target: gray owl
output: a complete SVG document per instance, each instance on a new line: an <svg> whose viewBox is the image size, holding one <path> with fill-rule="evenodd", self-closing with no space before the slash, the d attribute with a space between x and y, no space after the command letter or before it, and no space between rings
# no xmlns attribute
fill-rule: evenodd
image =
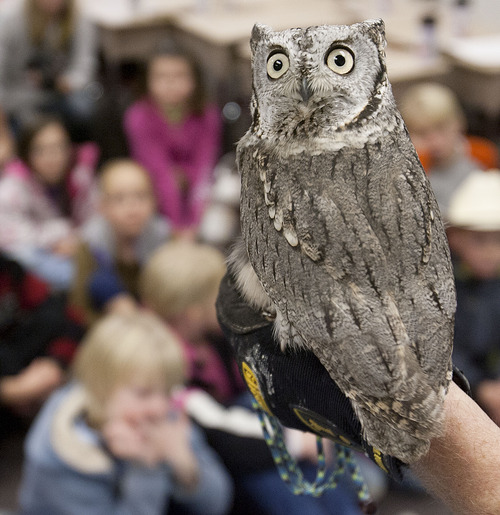
<svg viewBox="0 0 500 515"><path fill-rule="evenodd" d="M252 125L236 147L242 184L241 204L242 242L234 250L229 262L241 293L252 305L272 315L280 347L304 348L313 352L353 405L369 444L410 464L427 453L431 438L442 434L444 398L452 375L451 356L456 299L449 250L438 207L394 100L386 72L384 25L382 19L345 26L323 26L274 32L264 25L255 25L251 39L253 76Z"/></svg>

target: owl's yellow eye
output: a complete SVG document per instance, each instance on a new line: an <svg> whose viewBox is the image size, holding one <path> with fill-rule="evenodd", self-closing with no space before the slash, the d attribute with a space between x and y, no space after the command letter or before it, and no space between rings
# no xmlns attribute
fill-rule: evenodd
<svg viewBox="0 0 500 515"><path fill-rule="evenodd" d="M277 79L284 75L289 68L289 59L284 53L278 52L273 54L268 58L267 65L267 73L269 77L273 79Z"/></svg>
<svg viewBox="0 0 500 515"><path fill-rule="evenodd" d="M349 73L354 67L354 56L349 50L344 47L334 47L328 54L326 59L326 63L329 68L336 73L342 75Z"/></svg>

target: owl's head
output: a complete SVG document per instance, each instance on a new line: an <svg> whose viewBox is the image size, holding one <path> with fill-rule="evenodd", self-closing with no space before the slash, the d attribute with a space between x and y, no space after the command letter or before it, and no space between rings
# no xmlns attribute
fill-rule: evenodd
<svg viewBox="0 0 500 515"><path fill-rule="evenodd" d="M253 100L254 130L269 133L297 134L301 127L307 126L309 135L343 128L370 115L377 110L388 87L385 62L385 45L384 24L382 20L370 20L352 25L321 26L275 32L265 25L257 24L253 28L251 40L253 77Z"/></svg>

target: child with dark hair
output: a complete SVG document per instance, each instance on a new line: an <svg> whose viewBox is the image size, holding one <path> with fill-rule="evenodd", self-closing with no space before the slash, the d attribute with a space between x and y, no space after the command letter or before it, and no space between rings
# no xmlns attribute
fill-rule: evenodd
<svg viewBox="0 0 500 515"><path fill-rule="evenodd" d="M96 198L94 183L94 172L98 155L97 147L90 143L78 146L73 145L65 126L55 117L41 117L25 127L20 136L18 144L19 159L8 164L0 181L0 248L55 288L66 289L72 280L73 272L73 257L78 243L77 228L87 220L94 211Z"/></svg>
<svg viewBox="0 0 500 515"><path fill-rule="evenodd" d="M160 212L167 216L175 232L191 238L196 235L209 191L212 172L220 151L221 127L220 113L216 107L206 103L203 82L199 66L188 54L172 45L164 45L150 58L147 69L146 95L127 110L124 117L124 128L132 156L148 170L153 180Z"/></svg>
<svg viewBox="0 0 500 515"><path fill-rule="evenodd" d="M9 420L15 415L31 415L51 393L65 381L65 372L72 359L78 343L82 336L83 330L66 309L63 298L51 295L45 283L25 270L18 264L0 252L0 431L8 430Z"/></svg>

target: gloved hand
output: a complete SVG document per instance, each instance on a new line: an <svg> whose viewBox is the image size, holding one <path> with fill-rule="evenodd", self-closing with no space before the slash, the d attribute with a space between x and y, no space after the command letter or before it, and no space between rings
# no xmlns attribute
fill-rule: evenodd
<svg viewBox="0 0 500 515"><path fill-rule="evenodd" d="M319 436L330 439L352 449L363 452L392 477L401 481L404 465L400 460L382 453L370 445L363 439L361 425L348 398L344 395L313 353L303 350L287 350L283 352L273 337L273 324L248 305L238 293L233 279L227 274L221 282L217 304L217 312L219 321L227 337L233 346L240 370L250 390L262 409L275 416L284 426L314 433ZM461 382L466 379L456 370L460 380L456 382L465 390Z"/></svg>

